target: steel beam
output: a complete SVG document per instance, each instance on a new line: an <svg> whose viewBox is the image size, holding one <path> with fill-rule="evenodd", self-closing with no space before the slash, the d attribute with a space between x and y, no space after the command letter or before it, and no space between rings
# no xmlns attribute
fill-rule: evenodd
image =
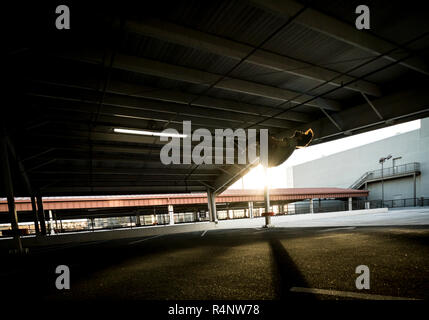
<svg viewBox="0 0 429 320"><path fill-rule="evenodd" d="M315 134L312 144L329 141L344 136L345 132L359 133L374 129L385 127L390 125L421 118L429 114L429 93L424 86L395 92L390 95L375 100L379 113L384 115L384 120L374 119L374 114L372 109L368 108L366 103L348 109L336 114L343 120L343 126L347 130L338 131L338 128L330 125L330 120L326 118L317 120L300 127L300 131L312 128Z"/></svg>
<svg viewBox="0 0 429 320"><path fill-rule="evenodd" d="M262 117L267 116L280 110L276 107L247 103L234 100L210 97L211 96L199 96L194 94L173 89L157 88L149 86L114 80L112 78L106 90L106 93L115 94L125 96L136 97L160 101L180 104L188 106L190 101L193 101L192 105L216 110L220 110L236 112L241 114L254 115ZM33 84L41 84L51 86L97 91L97 79L94 77L86 81L92 83L87 85L77 84L64 83L68 79L60 79L54 82L50 81L34 81ZM278 119L300 122L307 122L311 120L311 116L305 113L300 112L288 111L287 113L279 116ZM80 79L78 81L84 82L84 80Z"/></svg>
<svg viewBox="0 0 429 320"><path fill-rule="evenodd" d="M362 95L367 102L376 114L380 120L383 120L383 117L374 105L369 99L365 93L361 92Z"/></svg>
<svg viewBox="0 0 429 320"><path fill-rule="evenodd" d="M223 77L221 74L216 74L185 67L174 65L140 57L120 54L116 56L112 67L117 69L180 81L208 86L216 82ZM231 91L244 93L282 101L289 101L297 103L301 103L306 101L312 96L294 91L234 78L227 78L217 83L214 87ZM62 58L77 60L89 63L100 63L102 55L100 52L93 52L88 51L79 54L68 53L59 54ZM323 101L332 110L338 111L342 108L337 101L321 98L319 100ZM319 107L314 100L305 104L314 107Z"/></svg>
<svg viewBox="0 0 429 320"><path fill-rule="evenodd" d="M398 46L379 37L371 33L359 31L354 25L348 24L316 10L308 7L303 13L294 20L294 23L300 24L304 26L317 31L341 41L364 50L373 54L382 54L391 50ZM274 14L285 17L289 17L305 6L301 3L291 0L251 0L255 5ZM413 57L399 63L408 68L429 76L429 66L423 61L417 58ZM392 61L397 61L403 58L404 54L399 51L401 50L397 50L384 57Z"/></svg>
<svg viewBox="0 0 429 320"><path fill-rule="evenodd" d="M104 114L114 115L121 114L132 117L142 115L144 117L153 112L166 113L169 120L173 114L179 114L182 116L189 116L203 119L220 120L237 124L255 123L262 118L267 118L265 125L269 127L288 128L296 127L297 122L289 120L279 119L269 119L267 114L257 115L241 112L244 110L236 111L223 110L194 105L187 105L186 108L179 109L183 103L179 104L172 102L149 99L141 97L110 93L105 93L103 97L103 107L99 110ZM32 87L32 91L27 93L27 95L46 99L50 98L62 101L80 101L85 104L99 105L99 98L95 91L84 89L76 89L67 87L57 86L39 86ZM76 97L83 97L77 100Z"/></svg>
<svg viewBox="0 0 429 320"><path fill-rule="evenodd" d="M142 21L126 21L124 28L129 32L141 34L173 43L209 52L239 60L243 59L250 52L255 49L254 47L230 40L167 22L153 19ZM267 50L260 49L246 59L247 63L261 66L267 68L322 82L338 77L328 83L337 86L354 79L352 76L346 75L339 77L339 73L330 69L300 61L289 57L267 51ZM363 80L344 87L348 90L361 91L376 96L381 96L381 91L378 86L370 82Z"/></svg>

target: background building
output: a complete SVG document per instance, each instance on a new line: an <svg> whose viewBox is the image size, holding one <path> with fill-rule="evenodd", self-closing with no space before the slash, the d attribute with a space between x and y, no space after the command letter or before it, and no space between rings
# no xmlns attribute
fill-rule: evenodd
<svg viewBox="0 0 429 320"><path fill-rule="evenodd" d="M425 197L429 197L429 118L421 119L421 125L420 129L401 134L356 148L341 152L295 166L291 169L293 185L295 187L314 187L369 188L369 200L377 200L382 199L382 180L384 185L384 200L400 200ZM389 155L393 156L384 162L384 169L381 173L381 165L378 160Z"/></svg>

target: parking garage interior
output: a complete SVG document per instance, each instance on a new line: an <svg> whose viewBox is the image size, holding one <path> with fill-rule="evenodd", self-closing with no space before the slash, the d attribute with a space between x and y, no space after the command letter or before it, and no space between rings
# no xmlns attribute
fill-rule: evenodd
<svg viewBox="0 0 429 320"><path fill-rule="evenodd" d="M160 1L152 2L77 3L8 3L5 7L9 27L6 35L5 102L1 112L0 222L6 232L0 240L1 255L0 280L13 298L21 294L30 300L38 296L48 301L67 301L107 299L153 300L280 300L354 299L358 300L427 300L428 256L427 202L417 202L405 213L394 210L390 218L384 202L368 202L368 189L343 189L343 196L331 191L318 194L269 189L263 181L256 197L250 189L234 194L229 187L262 162L261 158L245 163L214 162L195 163L184 161L190 155L180 154L180 164L163 164L159 155L166 141L159 138L166 128L183 135L183 122L192 121L192 133L201 128L213 136L218 129L267 130L270 139L268 158L275 163L286 160L296 148L315 145L429 116L429 23L423 2L371 1L371 27L368 31L355 28L357 1L242 0L204 1ZM89 199L127 200L132 197L153 199L154 203L123 206L119 205L74 208L69 203ZM375 275L371 289L365 292L355 289L355 266L367 264ZM55 287L55 266L69 264L74 278L71 290L58 291ZM200 199L192 203L155 203L168 197ZM60 4L69 10L70 24L57 18L66 11L55 12ZM61 209L48 208L54 199L68 199ZM65 220L78 222L66 237ZM229 193L249 199L222 200ZM20 289L27 284L32 288L23 294ZM194 149L201 141L192 140L190 146ZM326 213L327 224L318 221ZM389 226L389 219L396 219L395 226ZM229 146L221 146L226 155Z"/></svg>

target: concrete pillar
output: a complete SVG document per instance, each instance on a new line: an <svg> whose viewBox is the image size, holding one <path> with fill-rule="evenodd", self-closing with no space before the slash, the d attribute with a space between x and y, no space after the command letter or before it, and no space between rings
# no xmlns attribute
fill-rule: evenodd
<svg viewBox="0 0 429 320"><path fill-rule="evenodd" d="M46 227L44 212L42 197L41 196L37 196L36 198L37 202L38 216L40 224L40 231L41 235L45 235L47 234Z"/></svg>
<svg viewBox="0 0 429 320"><path fill-rule="evenodd" d="M140 215L138 214L136 214L136 226L141 226L141 224Z"/></svg>
<svg viewBox="0 0 429 320"><path fill-rule="evenodd" d="M53 225L53 219L52 210L50 210L48 211L49 215L49 225L50 235L55 235L55 233Z"/></svg>
<svg viewBox="0 0 429 320"><path fill-rule="evenodd" d="M417 202L416 189L416 173L413 174L413 179L414 195L414 206L417 206Z"/></svg>
<svg viewBox="0 0 429 320"><path fill-rule="evenodd" d="M270 202L269 193L269 189L268 185L266 185L264 191L264 195L265 213L265 227L270 227L271 225L271 216L268 215L268 212L270 212ZM267 177L267 174L266 175Z"/></svg>
<svg viewBox="0 0 429 320"><path fill-rule="evenodd" d="M229 209L228 208L227 213L228 219L233 219L234 218L233 214L233 210Z"/></svg>
<svg viewBox="0 0 429 320"><path fill-rule="evenodd" d="M59 230L58 229L58 223L57 216L55 211L53 211L53 216L55 223L55 229Z"/></svg>
<svg viewBox="0 0 429 320"><path fill-rule="evenodd" d="M36 235L40 235L39 222L38 223L37 210L36 201L34 196L31 196L31 200L32 210L33 217L35 230Z"/></svg>
<svg viewBox="0 0 429 320"><path fill-rule="evenodd" d="M348 200L348 210L351 211L352 211L352 197L349 197Z"/></svg>
<svg viewBox="0 0 429 320"><path fill-rule="evenodd" d="M19 229L17 215L16 209L14 201L14 197L12 197L8 196L7 198L8 204L9 214L11 221L11 225L14 236L14 239L17 252L21 253L23 250L21 239L19 233Z"/></svg>
<svg viewBox="0 0 429 320"><path fill-rule="evenodd" d="M23 251L21 239L19 233L18 219L14 199L14 195L12 179L9 162L8 151L7 147L6 138L2 137L0 141L1 145L0 146L1 149L0 152L2 167L3 185L4 183L5 190L7 197L8 206L11 225L12 230L14 234L14 239L17 252L21 253Z"/></svg>
<svg viewBox="0 0 429 320"><path fill-rule="evenodd" d="M314 212L314 204L313 199L310 199L310 213L313 214Z"/></svg>
<svg viewBox="0 0 429 320"><path fill-rule="evenodd" d="M208 205L210 220L211 221L217 223L218 223L218 218L217 216L215 196L214 192L212 190L208 189L207 191Z"/></svg>
<svg viewBox="0 0 429 320"><path fill-rule="evenodd" d="M172 225L174 224L174 210L173 205L168 205L169 220L169 224Z"/></svg>
<svg viewBox="0 0 429 320"><path fill-rule="evenodd" d="M253 202L248 202L249 214L249 218L253 219L254 217Z"/></svg>

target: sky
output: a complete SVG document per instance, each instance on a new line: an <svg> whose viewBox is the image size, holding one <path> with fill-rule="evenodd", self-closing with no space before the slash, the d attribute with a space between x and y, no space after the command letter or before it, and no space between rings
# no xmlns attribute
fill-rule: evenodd
<svg viewBox="0 0 429 320"><path fill-rule="evenodd" d="M408 122L351 136L324 143L319 144L305 148L295 150L291 157L278 167L268 169L268 181L271 188L288 188L293 187L290 182L288 184L288 169L296 165L357 147L394 136L395 135L419 129L420 127L420 120L416 120ZM263 167L260 165L253 169L246 175L231 186L230 189L260 189L264 188L266 181Z"/></svg>

